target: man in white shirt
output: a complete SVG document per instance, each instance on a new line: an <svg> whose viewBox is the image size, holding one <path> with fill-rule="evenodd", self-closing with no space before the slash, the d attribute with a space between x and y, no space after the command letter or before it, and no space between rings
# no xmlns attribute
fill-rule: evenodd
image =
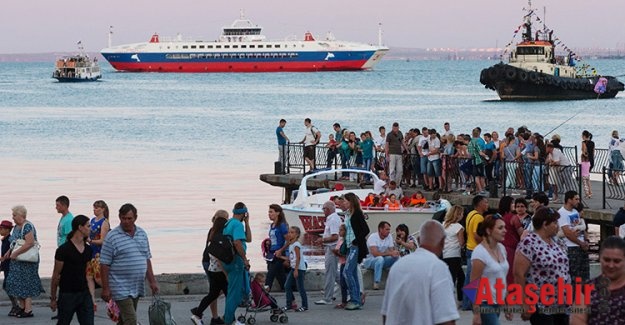
<svg viewBox="0 0 625 325"><path fill-rule="evenodd" d="M299 143L304 145L304 157L310 168L309 172L311 172L315 169L316 155L316 146L319 142L321 138L321 133L317 128L313 126L310 118L307 118L303 121L306 128L305 134L303 139Z"/></svg>
<svg viewBox="0 0 625 325"><path fill-rule="evenodd" d="M335 283L338 283L338 258L332 251L335 247L339 238L339 229L342 222L340 216L335 212L336 207L333 201L326 201L322 208L326 217L323 237L318 241L324 246L325 254L325 275L324 298L315 302L318 305L327 305L332 304Z"/></svg>
<svg viewBox="0 0 625 325"><path fill-rule="evenodd" d="M396 181L392 180L393 181L390 181L389 185L385 192L385 196L388 197L392 194L395 194L396 198L399 200L403 198L403 189L400 187L398 187Z"/></svg>
<svg viewBox="0 0 625 325"><path fill-rule="evenodd" d="M385 171L380 171L379 174L379 180L378 180L373 184L374 188L373 192L377 195L383 194L386 191L388 178Z"/></svg>
<svg viewBox="0 0 625 325"><path fill-rule="evenodd" d="M399 251L395 249L393 238L390 235L391 227L389 223L385 221L381 221L378 226L378 232L371 234L367 240L367 245L369 249L369 253L363 262L363 267L374 271L374 280L373 289L378 291L380 281L381 281L383 269L390 268L399 257Z"/></svg>
<svg viewBox="0 0 625 325"><path fill-rule="evenodd" d="M402 258L391 268L387 282L381 310L384 325L430 325L434 324L453 325L460 317L454 302L454 290L451 275L446 264L440 260L444 246L445 234L443 226L439 222L432 220L426 220L420 229L419 242L420 246L416 251Z"/></svg>
<svg viewBox="0 0 625 325"><path fill-rule="evenodd" d="M574 228L580 221L581 216L575 208L579 204L580 200L578 193L574 191L569 191L565 193L565 200L564 204L558 211L560 217L558 221L558 225L562 230L567 248L567 253L569 260L569 272L573 283L577 277L581 278L584 282L589 280L589 259L588 254L589 244L580 237L578 233Z"/></svg>
<svg viewBox="0 0 625 325"><path fill-rule="evenodd" d="M380 135L374 139L374 143L375 145L376 151L380 152L384 152L384 150L386 139L386 133L385 128L384 126L380 126L379 129Z"/></svg>
<svg viewBox="0 0 625 325"><path fill-rule="evenodd" d="M443 136L445 136L445 137L451 134L452 136L453 134L453 133L450 129L450 124L449 122L445 122L444 124L444 128L445 132L444 131Z"/></svg>

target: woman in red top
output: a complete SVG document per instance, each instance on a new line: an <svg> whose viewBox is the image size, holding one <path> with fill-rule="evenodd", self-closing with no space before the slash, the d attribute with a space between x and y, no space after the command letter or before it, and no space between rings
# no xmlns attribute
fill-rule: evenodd
<svg viewBox="0 0 625 325"><path fill-rule="evenodd" d="M514 210L514 199L509 196L505 196L500 199L499 206L499 213L502 217L505 223L506 233L502 243L506 250L507 258L509 265L514 265L514 255L524 229L520 219ZM509 284L514 283L514 276L512 267L508 270L507 277L507 283Z"/></svg>

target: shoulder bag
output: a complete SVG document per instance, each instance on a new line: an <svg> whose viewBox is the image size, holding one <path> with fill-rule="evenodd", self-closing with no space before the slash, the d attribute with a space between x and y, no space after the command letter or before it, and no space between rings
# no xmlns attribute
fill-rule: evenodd
<svg viewBox="0 0 625 325"><path fill-rule="evenodd" d="M34 263L39 262L39 250L40 246L38 242L34 240L34 245L29 249L21 254L17 255L16 260L18 261ZM11 246L12 251L16 251L25 245L25 239L23 239L25 223L21 230L21 235L22 239L18 239L13 242ZM30 222L26 222L32 226L34 233L35 229L34 227Z"/></svg>

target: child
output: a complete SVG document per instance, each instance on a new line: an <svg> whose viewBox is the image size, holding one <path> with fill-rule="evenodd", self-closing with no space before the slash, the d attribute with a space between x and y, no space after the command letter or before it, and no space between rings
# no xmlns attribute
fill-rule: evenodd
<svg viewBox="0 0 625 325"><path fill-rule="evenodd" d="M0 223L0 237L2 237L1 253L0 258L0 272L4 272L4 277L3 288L6 292L6 279L8 278L10 259L8 258L4 258L5 254L9 251L10 247L10 241L9 239L11 231L13 227L12 221L4 220ZM12 304L12 308L8 316L14 316L20 309L20 308L15 297L9 296L9 298Z"/></svg>
<svg viewBox="0 0 625 325"><path fill-rule="evenodd" d="M326 168L330 169L332 166L332 164L335 159L337 154L338 154L338 150L337 148L338 144L336 140L335 139L334 134L329 134L328 139L328 143L324 147L328 148L327 155L327 163Z"/></svg>
<svg viewBox="0 0 625 325"><path fill-rule="evenodd" d="M291 268L290 272L288 273L285 285L286 297L286 305L283 310L287 310L292 309L292 303L294 299L292 285L294 281L302 299L302 306L294 310L297 312L302 312L308 310L307 295L304 287L304 283L307 266L303 255L301 243L299 241L301 234L300 228L295 226L291 226L287 235L287 242L289 246L289 260Z"/></svg>
<svg viewBox="0 0 625 325"><path fill-rule="evenodd" d="M339 272L340 277L341 295L341 303L336 305L334 308L343 309L347 303L347 286L346 281L343 275L344 270L346 261L346 256L341 251L341 247L345 239L346 229L345 224L341 224L339 230L339 239L334 250L333 249L334 254L338 256L340 268L340 274Z"/></svg>
<svg viewBox="0 0 625 325"><path fill-rule="evenodd" d="M590 180L590 163L588 155L586 153L582 153L581 158L581 172L582 180L584 187L585 194L586 198L592 198L592 186Z"/></svg>
<svg viewBox="0 0 625 325"><path fill-rule="evenodd" d="M269 296L264 288L264 285L266 277L264 273L258 273L255 274L253 282L251 284L251 289L253 300L252 302L255 308L261 308L269 306L274 310L278 310L278 307L274 299Z"/></svg>

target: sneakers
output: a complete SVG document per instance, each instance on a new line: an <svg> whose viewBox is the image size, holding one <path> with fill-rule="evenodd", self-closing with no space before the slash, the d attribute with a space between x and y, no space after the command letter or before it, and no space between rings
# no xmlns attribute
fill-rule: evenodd
<svg viewBox="0 0 625 325"><path fill-rule="evenodd" d="M319 305L329 305L333 303L331 301L327 301L324 299L322 299L314 302L316 303L314 304Z"/></svg>
<svg viewBox="0 0 625 325"><path fill-rule="evenodd" d="M191 314L192 312L191 321L196 325L204 325L202 318L203 315L202 314L197 312L197 307L195 307L190 310Z"/></svg>
<svg viewBox="0 0 625 325"><path fill-rule="evenodd" d="M348 302L345 306L344 310L356 310L361 309L361 305L352 302Z"/></svg>
<svg viewBox="0 0 625 325"><path fill-rule="evenodd" d="M373 290L379 290L379 284L380 283L374 282L373 286Z"/></svg>
<svg viewBox="0 0 625 325"><path fill-rule="evenodd" d="M198 325L204 325L202 318L201 318L196 315L192 315L190 318L193 323L193 324ZM212 322L211 323L212 325Z"/></svg>

